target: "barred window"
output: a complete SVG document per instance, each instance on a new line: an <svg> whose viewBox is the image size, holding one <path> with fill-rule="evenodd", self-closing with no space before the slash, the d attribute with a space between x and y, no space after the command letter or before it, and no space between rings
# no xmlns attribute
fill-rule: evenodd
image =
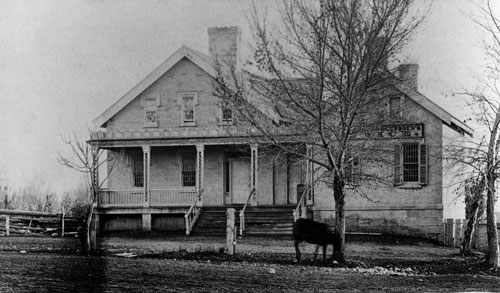
<svg viewBox="0 0 500 293"><path fill-rule="evenodd" d="M427 164L428 156L427 147L425 144L413 143L406 143L402 144L396 144L394 150L394 185L400 185L406 183L418 183L421 185L427 184L428 178L428 162Z"/></svg>
<svg viewBox="0 0 500 293"><path fill-rule="evenodd" d="M419 182L419 157L418 153L419 145L417 144L403 144L403 182Z"/></svg>
<svg viewBox="0 0 500 293"><path fill-rule="evenodd" d="M196 154L183 154L182 157L182 169L181 173L182 181L182 186L187 187L197 186L196 185Z"/></svg>
<svg viewBox="0 0 500 293"><path fill-rule="evenodd" d="M143 156L141 155L137 155L133 157L133 179L134 187L144 187L144 174L143 170L144 170L143 160Z"/></svg>

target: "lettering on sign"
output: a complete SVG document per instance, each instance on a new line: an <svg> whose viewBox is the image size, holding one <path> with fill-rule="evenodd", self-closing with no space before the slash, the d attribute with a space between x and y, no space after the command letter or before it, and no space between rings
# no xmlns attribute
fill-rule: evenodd
<svg viewBox="0 0 500 293"><path fill-rule="evenodd" d="M383 139L386 138L390 139L393 138L424 138L424 124L404 124L402 125L384 125L379 128L376 132L375 138Z"/></svg>

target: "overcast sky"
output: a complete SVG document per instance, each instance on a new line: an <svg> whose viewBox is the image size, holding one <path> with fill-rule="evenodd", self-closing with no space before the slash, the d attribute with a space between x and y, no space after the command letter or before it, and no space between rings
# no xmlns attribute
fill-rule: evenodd
<svg viewBox="0 0 500 293"><path fill-rule="evenodd" d="M45 180L57 193L74 185L80 175L56 163L58 152L68 154L67 147L62 143L61 135L83 131L92 121L160 64L182 45L208 53L207 27L239 25L243 30L243 44L251 38L247 19L252 2L243 0L155 1L132 0L128 1L46 1L42 0L24 1L0 0L0 177L9 177L15 187L33 180ZM482 55L482 38L468 16L471 6L468 0L434 0L430 13L402 58L407 61L420 64L419 89L428 97L461 119L467 118L468 112L463 109L464 103L448 94L474 87L474 78L481 73Z"/></svg>

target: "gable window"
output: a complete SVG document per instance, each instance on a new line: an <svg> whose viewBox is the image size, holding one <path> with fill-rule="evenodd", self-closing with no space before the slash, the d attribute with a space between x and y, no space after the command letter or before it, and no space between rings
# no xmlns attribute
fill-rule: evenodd
<svg viewBox="0 0 500 293"><path fill-rule="evenodd" d="M225 109L224 107L221 109L222 113L222 122L224 123L228 123L228 124L233 122L233 113L232 109L226 107Z"/></svg>
<svg viewBox="0 0 500 293"><path fill-rule="evenodd" d="M132 157L133 161L133 186L136 187L144 187L144 174L143 169L144 171L143 156L141 155L136 155Z"/></svg>
<svg viewBox="0 0 500 293"><path fill-rule="evenodd" d="M181 159L181 174L182 186L185 187L192 187L196 186L196 154L194 153L183 153Z"/></svg>
<svg viewBox="0 0 500 293"><path fill-rule="evenodd" d="M389 113L390 117L394 118L398 118L402 117L402 98L400 97L390 97L389 100Z"/></svg>
<svg viewBox="0 0 500 293"><path fill-rule="evenodd" d="M359 185L360 178L361 172L359 157L357 156L352 156L345 164L345 180L346 184L351 185Z"/></svg>
<svg viewBox="0 0 500 293"><path fill-rule="evenodd" d="M181 112L182 110L181 117L181 124L187 126L194 126L195 124L196 116L196 112L195 110L198 103L198 94L195 92L191 92L189 93L179 93L178 97L179 99L179 103L181 106Z"/></svg>
<svg viewBox="0 0 500 293"><path fill-rule="evenodd" d="M143 100L144 106L144 127L158 127L158 107L160 106L159 101L159 94L155 95L152 95L144 96Z"/></svg>
<svg viewBox="0 0 500 293"><path fill-rule="evenodd" d="M427 147L425 144L413 143L395 144L394 151L394 184L399 185L410 184L426 185L428 180L428 163L427 165L428 157Z"/></svg>

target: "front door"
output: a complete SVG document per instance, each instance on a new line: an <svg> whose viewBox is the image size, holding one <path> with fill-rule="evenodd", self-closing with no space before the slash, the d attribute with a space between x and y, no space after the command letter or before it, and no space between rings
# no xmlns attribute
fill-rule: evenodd
<svg viewBox="0 0 500 293"><path fill-rule="evenodd" d="M245 204L250 192L250 160L231 160L231 186L232 204Z"/></svg>

